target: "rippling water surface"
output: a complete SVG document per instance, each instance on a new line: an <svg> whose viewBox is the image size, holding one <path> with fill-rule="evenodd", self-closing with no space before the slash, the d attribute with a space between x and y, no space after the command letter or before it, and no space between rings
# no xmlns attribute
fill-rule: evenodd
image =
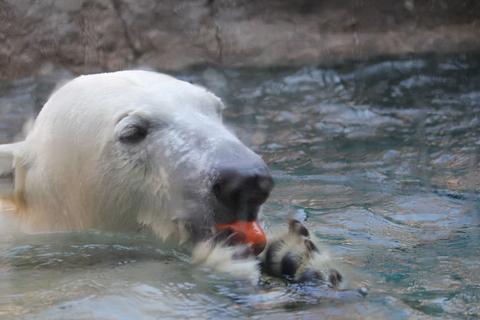
<svg viewBox="0 0 480 320"><path fill-rule="evenodd" d="M348 61L331 67L269 70L224 70L205 67L187 71L177 76L206 86L221 96L228 106L224 118L235 132L267 162L276 181L276 187L264 210L263 225L268 230L283 226L287 218L294 217L303 221L343 263L352 287L368 287L370 295L357 301L329 301L317 287L287 285L269 280L256 288L233 282L190 264L187 251L161 244L154 239L139 235L96 232L64 233L3 237L0 243L0 318L5 319L73 319L244 318L303 318L468 319L480 317L480 214L479 210L480 88L480 59L472 54L449 57L400 57L385 59ZM0 82L0 143L19 139L23 123L37 113L54 84L69 74L57 73L10 82Z"/></svg>

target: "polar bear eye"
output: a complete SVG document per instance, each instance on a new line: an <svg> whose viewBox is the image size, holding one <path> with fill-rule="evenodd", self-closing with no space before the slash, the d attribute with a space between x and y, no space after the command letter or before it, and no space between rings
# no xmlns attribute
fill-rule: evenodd
<svg viewBox="0 0 480 320"><path fill-rule="evenodd" d="M140 142L145 139L148 133L148 129L146 126L138 125L130 125L132 126L127 126L123 131L119 139L121 142L125 143L132 144Z"/></svg>

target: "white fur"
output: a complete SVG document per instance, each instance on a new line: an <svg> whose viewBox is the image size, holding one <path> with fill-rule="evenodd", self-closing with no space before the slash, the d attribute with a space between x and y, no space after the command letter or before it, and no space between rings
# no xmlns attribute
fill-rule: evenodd
<svg viewBox="0 0 480 320"><path fill-rule="evenodd" d="M235 275L235 278L248 281L253 284L257 283L260 277L259 260L257 260L253 257L249 257L240 259L235 258L235 254L240 247L227 246L219 244L215 244L211 241L197 243L193 251L192 258L193 263L206 267L225 274Z"/></svg>
<svg viewBox="0 0 480 320"><path fill-rule="evenodd" d="M219 163L223 150L227 150L230 154L260 159L225 128L220 113L224 107L219 98L200 87L158 73L143 71L124 71L119 72L84 76L74 79L54 93L41 111L25 141L19 143L0 146L0 164L1 176L0 193L3 209L0 218L1 227L8 230L17 229L28 232L78 230L92 228L114 230L133 230L148 228L161 237L185 242L191 235L186 229L189 224L207 229L212 228L213 221L210 189L213 169ZM129 147L118 142L118 137L131 126L146 120L153 125L147 142L140 147ZM191 197L185 197L187 190Z"/></svg>

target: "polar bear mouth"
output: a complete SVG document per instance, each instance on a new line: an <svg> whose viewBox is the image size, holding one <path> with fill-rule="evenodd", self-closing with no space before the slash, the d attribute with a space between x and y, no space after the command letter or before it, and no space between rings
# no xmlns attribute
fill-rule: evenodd
<svg viewBox="0 0 480 320"><path fill-rule="evenodd" d="M241 242L249 246L252 252L258 254L266 247L266 237L264 232L256 221L262 204L267 200L274 186L274 182L265 165L261 165L248 170L241 166L226 166L220 169L220 173L213 184L212 191L217 203L216 224L213 232L222 232L226 230L234 236L241 238Z"/></svg>
<svg viewBox="0 0 480 320"><path fill-rule="evenodd" d="M236 164L221 167L208 183L207 192L196 191L191 188L184 189L182 193L180 213L177 217L188 231L193 242L197 242L210 238L220 229L231 227L234 232L238 231L244 233L245 238L255 238L263 232L256 222L258 218L261 207L268 198L274 186L273 180L264 162L257 163L253 168Z"/></svg>
<svg viewBox="0 0 480 320"><path fill-rule="evenodd" d="M222 233L227 235L227 243L229 238L236 239L243 244L248 246L249 249L253 254L258 255L264 250L267 244L267 240L266 235L264 231L256 221L244 221L238 220L233 223L227 224L223 224L215 226L215 237L218 237Z"/></svg>

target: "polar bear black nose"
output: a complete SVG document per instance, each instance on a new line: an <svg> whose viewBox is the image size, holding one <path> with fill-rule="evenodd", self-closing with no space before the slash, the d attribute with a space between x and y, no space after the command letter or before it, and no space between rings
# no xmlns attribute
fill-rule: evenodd
<svg viewBox="0 0 480 320"><path fill-rule="evenodd" d="M265 165L252 168L245 166L236 166L234 163L230 165L221 167L218 171L218 175L213 186L213 191L219 203L225 207L229 213L233 213L232 219L249 221L256 220L261 205L265 202L274 186L273 180Z"/></svg>

